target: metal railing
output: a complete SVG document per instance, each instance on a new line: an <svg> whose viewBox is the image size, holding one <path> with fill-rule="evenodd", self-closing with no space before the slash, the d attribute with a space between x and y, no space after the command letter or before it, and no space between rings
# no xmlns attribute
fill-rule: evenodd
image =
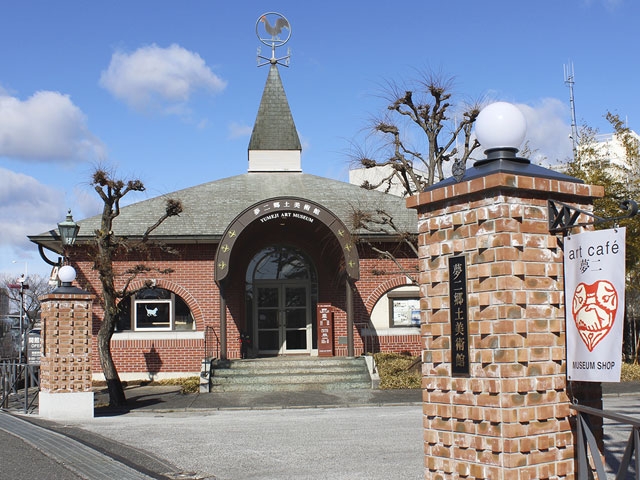
<svg viewBox="0 0 640 480"><path fill-rule="evenodd" d="M601 410L581 405L572 404L571 408L577 411L577 443L576 447L577 453L577 480L587 480L593 478L593 470L595 469L598 480L607 480L607 476L601 454L598 448L597 441L591 427L589 416L599 417L629 426L631 429L618 470L615 474L615 480L623 480L627 478L632 458L635 458L635 480L640 480L640 420L628 416ZM603 453L606 456L606 447Z"/></svg>
<svg viewBox="0 0 640 480"><path fill-rule="evenodd" d="M212 326L205 326L204 345L204 358L219 358L220 342L217 334L215 330Z"/></svg>
<svg viewBox="0 0 640 480"><path fill-rule="evenodd" d="M40 366L37 364L31 364L20 362L16 360L2 360L0 363L0 408L8 408L10 395L17 395L21 388L24 394L24 406L23 410L25 415L36 399L39 391L39 374ZM36 395L29 399L29 388L35 388Z"/></svg>

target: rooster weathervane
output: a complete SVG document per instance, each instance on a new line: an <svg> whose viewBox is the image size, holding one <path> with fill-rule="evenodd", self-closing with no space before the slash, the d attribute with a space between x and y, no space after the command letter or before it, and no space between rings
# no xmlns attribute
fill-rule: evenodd
<svg viewBox="0 0 640 480"><path fill-rule="evenodd" d="M288 48L287 55L276 59L275 51L277 47L280 47L287 43L291 35L291 29L289 21L281 14L276 12L268 12L261 15L256 22L256 34L259 40L264 44L271 47L271 57L268 58L261 55L261 48L258 46L258 66L270 64L278 64L289 67L290 52Z"/></svg>

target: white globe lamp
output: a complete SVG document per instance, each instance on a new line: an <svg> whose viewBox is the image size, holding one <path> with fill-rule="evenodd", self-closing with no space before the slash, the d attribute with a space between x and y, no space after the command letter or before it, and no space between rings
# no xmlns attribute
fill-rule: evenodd
<svg viewBox="0 0 640 480"><path fill-rule="evenodd" d="M71 286L71 283L75 280L76 276L76 271L73 267L69 265L65 265L60 268L58 272L58 277L62 284L62 286Z"/></svg>
<svg viewBox="0 0 640 480"><path fill-rule="evenodd" d="M482 109L475 122L475 133L487 156L487 160L502 158L516 159L516 154L526 135L526 120L523 114L515 105L505 102L495 102Z"/></svg>

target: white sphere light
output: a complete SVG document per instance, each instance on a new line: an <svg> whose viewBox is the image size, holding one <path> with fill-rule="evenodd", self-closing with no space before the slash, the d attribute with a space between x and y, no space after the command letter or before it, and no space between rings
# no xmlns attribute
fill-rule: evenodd
<svg viewBox="0 0 640 480"><path fill-rule="evenodd" d="M76 271L73 267L69 265L65 265L60 268L58 272L58 277L62 283L70 283L74 281L76 277Z"/></svg>
<svg viewBox="0 0 640 480"><path fill-rule="evenodd" d="M475 124L475 132L478 140L485 150L497 148L513 148L518 149L524 140L526 132L526 120L523 114L515 105L505 102L495 102L482 109L477 118Z"/></svg>

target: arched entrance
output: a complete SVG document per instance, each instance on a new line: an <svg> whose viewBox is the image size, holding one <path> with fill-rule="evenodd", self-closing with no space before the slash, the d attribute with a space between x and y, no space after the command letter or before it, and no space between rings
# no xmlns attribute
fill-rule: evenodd
<svg viewBox="0 0 640 480"><path fill-rule="evenodd" d="M267 246L295 244L309 253L308 258L313 256L323 274L323 285L330 285L334 290L336 285L344 285L344 296L334 293L334 297L324 301L332 303L336 297L343 303L346 314L346 341L348 356L353 356L354 344L353 283L359 279L359 261L357 249L345 224L333 213L321 205L307 199L292 197L278 197L262 201L244 210L229 224L220 241L215 255L215 280L220 290L220 354L222 359L227 359L227 301L243 294L242 289L246 281L249 259L253 258ZM306 336L306 347L302 348L302 333L294 333L293 326L289 331L290 341L286 341L287 327L281 327L283 311L288 299L293 302L295 293L284 286L289 280L280 278L278 282L277 295L275 289L256 292L265 295L265 302L259 304L276 311L270 313L272 320L271 334L264 327L262 346L269 345L269 351L276 354L284 352L291 353L295 350L309 352L313 349L313 321L310 326L307 318L314 316L309 286L304 306L298 308L311 310L305 318L305 328L311 333L311 343ZM241 328L252 329L256 312L252 303L243 314L234 316ZM271 306L267 307L267 297L271 298ZM304 298L297 295L296 302ZM271 336L270 344L265 338ZM273 324L274 317L279 324ZM255 316L248 320L249 315Z"/></svg>
<svg viewBox="0 0 640 480"><path fill-rule="evenodd" d="M284 245L275 245L264 248L253 257L248 266L246 276L246 290L247 308L253 332L254 345L259 355L308 354L316 347L315 334L315 314L317 303L317 275L311 259L300 249Z"/></svg>

